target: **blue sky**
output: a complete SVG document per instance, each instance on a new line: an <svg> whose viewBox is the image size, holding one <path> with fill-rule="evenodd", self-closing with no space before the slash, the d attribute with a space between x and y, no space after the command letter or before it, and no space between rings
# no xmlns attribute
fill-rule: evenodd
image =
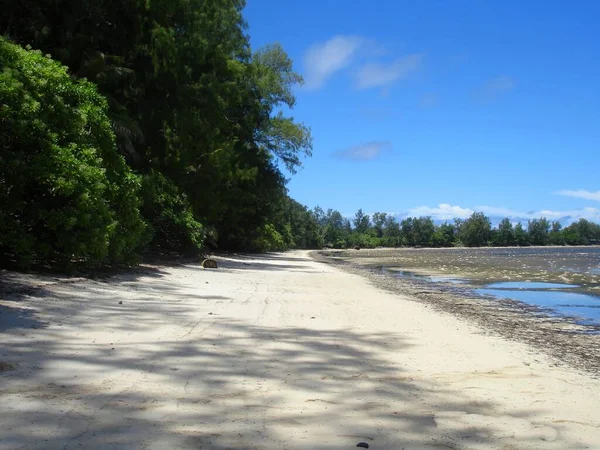
<svg viewBox="0 0 600 450"><path fill-rule="evenodd" d="M310 207L334 208L349 216L359 208L405 215L430 215L439 220L468 216L473 210L481 210L492 216L508 216L518 219L544 216L565 221L583 217L600 222L600 185L597 174L600 161L600 1L392 1L290 1L250 0L245 13L254 50L273 41L282 44L305 79L305 85L297 89L297 105L292 115L311 128L314 140L313 156L289 182L290 195Z"/></svg>

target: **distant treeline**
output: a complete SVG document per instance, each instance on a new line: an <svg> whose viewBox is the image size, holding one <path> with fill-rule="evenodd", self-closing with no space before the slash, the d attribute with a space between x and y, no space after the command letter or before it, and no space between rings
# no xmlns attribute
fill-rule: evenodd
<svg viewBox="0 0 600 450"><path fill-rule="evenodd" d="M345 218L337 211L329 209L326 213L318 207L310 212L320 231L321 244L327 247L340 248L363 247L367 248L382 247L448 247L465 246L470 247L493 246L501 247L508 246L581 245L600 244L600 225L582 219L568 226L564 227L558 222L543 218L530 220L525 224L519 222L515 224L508 218L504 218L496 227L492 227L490 218L480 212L475 212L467 219L457 219L437 225L431 217L407 218L400 221L393 216L385 213L374 213L372 217L359 210L352 220Z"/></svg>

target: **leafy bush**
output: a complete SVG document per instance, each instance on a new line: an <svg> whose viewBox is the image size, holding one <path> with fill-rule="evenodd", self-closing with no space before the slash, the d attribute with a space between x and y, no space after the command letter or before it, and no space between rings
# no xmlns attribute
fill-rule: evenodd
<svg viewBox="0 0 600 450"><path fill-rule="evenodd" d="M272 224L266 224L258 229L258 237L253 241L253 245L249 250L259 252L280 251L284 251L288 249L284 238L276 229Z"/></svg>
<svg viewBox="0 0 600 450"><path fill-rule="evenodd" d="M205 237L204 227L194 219L192 209L187 199L174 184L164 177L160 172L152 171L143 177L143 186L142 190L143 202L142 213L152 227L154 234L151 246L153 248L189 253L198 252L202 247Z"/></svg>
<svg viewBox="0 0 600 450"><path fill-rule="evenodd" d="M380 239L365 233L359 233L355 232L350 235L347 240L347 247L353 247L358 246L362 248L374 248L380 245L382 241Z"/></svg>
<svg viewBox="0 0 600 450"><path fill-rule="evenodd" d="M345 240L339 239L341 240L337 240L334 244L330 245L334 248L339 249L343 249L347 248L347 244Z"/></svg>
<svg viewBox="0 0 600 450"><path fill-rule="evenodd" d="M50 261L60 265L77 263L131 262L137 255L146 235L145 226L138 211L140 180L131 171L117 152L105 100L91 83L72 80L63 66L38 52L25 50L0 38L0 155L0 252L24 268L34 261Z"/></svg>

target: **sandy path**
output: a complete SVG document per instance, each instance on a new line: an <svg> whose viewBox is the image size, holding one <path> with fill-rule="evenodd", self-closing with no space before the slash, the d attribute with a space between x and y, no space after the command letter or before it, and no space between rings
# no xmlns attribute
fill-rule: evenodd
<svg viewBox="0 0 600 450"><path fill-rule="evenodd" d="M479 328L402 297L381 291L362 278L310 260L305 251L259 258L222 260L222 268L211 272L192 265L159 269L100 282L2 274L4 289L0 302L0 449L352 449L362 440L374 449L563 449L600 448L600 380L559 367L523 345L482 334Z"/></svg>

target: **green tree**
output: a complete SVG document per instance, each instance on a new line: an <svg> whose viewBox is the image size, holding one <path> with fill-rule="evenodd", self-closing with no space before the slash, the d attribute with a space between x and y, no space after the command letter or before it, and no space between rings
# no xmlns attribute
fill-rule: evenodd
<svg viewBox="0 0 600 450"><path fill-rule="evenodd" d="M326 226L327 222L326 214L320 206L316 206L312 211L312 214L314 218L320 227L323 228Z"/></svg>
<svg viewBox="0 0 600 450"><path fill-rule="evenodd" d="M565 245L565 240L562 231L562 226L559 222L555 221L551 223L551 229L549 235L549 241L550 245Z"/></svg>
<svg viewBox="0 0 600 450"><path fill-rule="evenodd" d="M178 189L154 190L144 194L169 195L174 204L189 203L196 223L210 232L219 246L250 249L264 246L265 239L281 240L272 230L282 202L286 199L285 179L278 166L279 161L292 173L300 166L302 157L310 155L312 143L309 129L283 114L295 106L293 88L303 80L292 68L292 62L279 45L270 45L252 54L242 13L245 2L241 0L159 0L148 2L133 0L98 0L38 2L5 0L7 14L0 15L0 28L22 45L29 44L53 55L69 67L72 77L92 80L108 100L113 130L117 133L121 151L135 169L155 179L157 171L165 178L159 183L146 183L145 188L173 185ZM181 215L168 214L154 215L155 208L150 207L143 210L155 230L179 227L189 222L188 209L174 207ZM182 238L181 247L189 244L189 233L173 234ZM158 198L145 204L159 205L164 199Z"/></svg>
<svg viewBox="0 0 600 450"><path fill-rule="evenodd" d="M384 233L385 245L395 247L401 245L401 229L397 219L394 216L388 215L385 222L384 227Z"/></svg>
<svg viewBox="0 0 600 450"><path fill-rule="evenodd" d="M129 98L136 95L134 71L128 65L140 37L143 20L137 0L106 0L73 2L68 0L44 1L26 1L4 0L3 8L7 13L0 16L0 29L17 43L23 46L28 45L47 53L68 67L72 76L77 79L84 78L97 85L99 91L107 98L109 106L108 114L121 151L131 161L139 161L141 157L134 147L134 143L140 143L143 139L141 128L125 107L124 102Z"/></svg>
<svg viewBox="0 0 600 450"><path fill-rule="evenodd" d="M363 213L362 209L359 209L355 215L353 221L356 233L362 234L367 233L370 226L370 216Z"/></svg>
<svg viewBox="0 0 600 450"><path fill-rule="evenodd" d="M145 217L152 217L152 247L156 250L178 251L184 253L198 253L203 246L207 231L200 223L195 220L191 207L185 195L181 193L178 187L164 177L160 172L151 171L143 176L142 191L143 202L141 211Z"/></svg>
<svg viewBox="0 0 600 450"><path fill-rule="evenodd" d="M530 245L529 239L529 235L524 229L521 222L518 222L515 226L514 231L515 243L519 246L526 246Z"/></svg>
<svg viewBox="0 0 600 450"><path fill-rule="evenodd" d="M542 218L540 219L533 219L528 222L528 230L530 243L533 245L543 246L548 244L549 240L550 224L546 218Z"/></svg>
<svg viewBox="0 0 600 450"><path fill-rule="evenodd" d="M373 214L373 226L376 237L381 238L383 237L386 224L387 216L387 215L388 214L384 213L377 212Z"/></svg>
<svg viewBox="0 0 600 450"><path fill-rule="evenodd" d="M423 247L428 247L433 245L433 239L435 231L435 226L431 217L421 217L413 219L413 228L412 232L415 245Z"/></svg>
<svg viewBox="0 0 600 450"><path fill-rule="evenodd" d="M563 232L563 235L567 244L572 245L588 245L592 243L595 244L600 242L600 226L582 218L565 228Z"/></svg>
<svg viewBox="0 0 600 450"><path fill-rule="evenodd" d="M434 242L435 225L430 217L421 217L419 218L406 218L401 223L401 228L402 238L405 243L410 246L419 246L423 247L432 246Z"/></svg>
<svg viewBox="0 0 600 450"><path fill-rule="evenodd" d="M576 227L572 226L573 224L569 226L565 227L562 231L562 236L564 240L567 245L582 245L582 241L577 231Z"/></svg>
<svg viewBox="0 0 600 450"><path fill-rule="evenodd" d="M323 247L323 238L320 226L314 214L303 205L287 196L281 200L278 212L274 218L273 224L278 232L283 238L285 243L285 249L293 249L297 248L304 249L313 249Z"/></svg>
<svg viewBox="0 0 600 450"><path fill-rule="evenodd" d="M90 82L72 80L63 66L35 51L27 51L0 38L0 127L0 249L22 267L34 261L52 261L63 266L75 263L96 264L106 262L130 262L136 259L145 238L145 225L139 214L139 198L140 180L132 173L116 150L115 139L107 114L107 104Z"/></svg>
<svg viewBox="0 0 600 450"><path fill-rule="evenodd" d="M487 245L490 238L491 230L491 223L488 217L482 212L475 212L460 225L460 230L459 232L461 240L466 246L472 247L483 246Z"/></svg>
<svg viewBox="0 0 600 450"><path fill-rule="evenodd" d="M498 246L510 246L515 245L515 235L512 224L509 218L505 218L498 224L498 232L496 238L496 242Z"/></svg>
<svg viewBox="0 0 600 450"><path fill-rule="evenodd" d="M454 244L454 246L461 247L465 244L461 241L461 228L465 220L463 219L458 218L454 218L453 222L455 239Z"/></svg>
<svg viewBox="0 0 600 450"><path fill-rule="evenodd" d="M277 166L277 157L292 171L300 164L300 154L310 155L311 138L307 128L282 115L278 108L293 108L295 101L291 88L302 79L291 69L291 61L279 46L268 47L252 55L244 31L245 25L241 16L242 2L202 2L195 0L170 2L168 8L151 3L146 12L154 20L148 34L157 37L146 45L148 49L146 60L152 70L144 69L143 74L153 73L144 86L145 94L140 108L154 113L143 122L147 125L146 140L152 139L151 155L156 164L188 194L195 213L200 220L218 231L220 247L249 249L263 246L265 236L277 237L265 225L273 223L279 204L286 195L285 179ZM166 130L164 136L156 134L157 130ZM144 59L135 64L144 67ZM261 246L252 244L260 238ZM178 34L179 30L187 30L183 35Z"/></svg>
<svg viewBox="0 0 600 450"><path fill-rule="evenodd" d="M344 219L340 212L329 209L326 215L326 223L324 231L324 237L325 245L340 247L345 247L346 245L345 240L347 236Z"/></svg>
<svg viewBox="0 0 600 450"><path fill-rule="evenodd" d="M411 246L416 245L415 236L413 232L413 227L414 229L413 223L415 219L410 217L402 220L400 225L401 227L401 236L402 240L406 245Z"/></svg>
<svg viewBox="0 0 600 450"><path fill-rule="evenodd" d="M293 118L284 116L281 111L273 114L276 109L283 106L289 109L293 108L296 101L292 88L303 83L302 77L294 71L292 61L279 44L269 45L255 53L252 60L252 75L259 94L259 100L262 110L264 125L258 128L256 135L256 141L258 145L277 157L282 161L290 172L294 173L301 164L301 156L311 156L312 142L310 131L305 125L296 123Z"/></svg>
<svg viewBox="0 0 600 450"><path fill-rule="evenodd" d="M454 245L455 239L455 229L454 225L445 222L436 228L433 238L433 244L437 247L450 247Z"/></svg>
<svg viewBox="0 0 600 450"><path fill-rule="evenodd" d="M351 222L348 218L344 218L343 224L343 228L344 234L346 237L350 235L352 232L352 226Z"/></svg>

